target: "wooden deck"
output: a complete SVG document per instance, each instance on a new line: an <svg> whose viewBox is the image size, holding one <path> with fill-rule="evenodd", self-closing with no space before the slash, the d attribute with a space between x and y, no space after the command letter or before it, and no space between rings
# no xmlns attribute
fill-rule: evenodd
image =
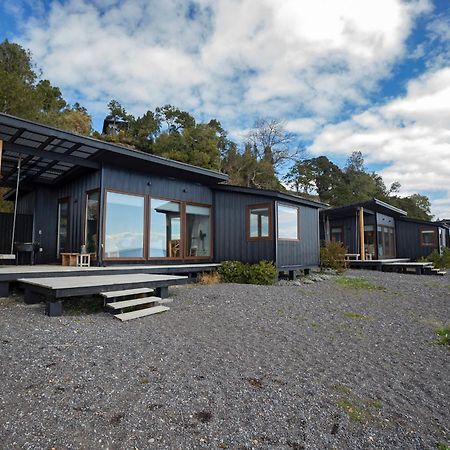
<svg viewBox="0 0 450 450"><path fill-rule="evenodd" d="M97 295L111 291L145 288L153 289L157 297L164 298L168 297L168 287L176 285L185 284L189 281L189 277L176 275L138 274L117 274L113 275L74 276L68 277L52 277L28 279L26 278L16 280L25 291L25 302L29 304L45 301L47 304L47 314L51 316L58 316L62 314L62 304L61 299L89 295Z"/></svg>
<svg viewBox="0 0 450 450"><path fill-rule="evenodd" d="M211 263L201 263L197 264L156 265L117 265L105 267L75 267L56 265L6 265L0 266L0 296L8 296L10 284L20 279L29 279L55 277L61 278L66 277L83 276L83 277L103 275L140 274L162 274L166 275L181 274L191 275L201 272L208 272L216 269L221 264Z"/></svg>

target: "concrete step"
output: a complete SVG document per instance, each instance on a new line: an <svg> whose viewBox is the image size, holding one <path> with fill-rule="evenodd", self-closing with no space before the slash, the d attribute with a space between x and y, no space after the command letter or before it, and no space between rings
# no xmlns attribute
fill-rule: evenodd
<svg viewBox="0 0 450 450"><path fill-rule="evenodd" d="M447 272L442 270L439 271L435 274L441 276L447 275L446 274Z"/></svg>
<svg viewBox="0 0 450 450"><path fill-rule="evenodd" d="M105 298L115 298L119 297L135 295L148 293L153 292L153 289L147 288L134 288L136 289L121 290L117 291L101 292L100 295Z"/></svg>
<svg viewBox="0 0 450 450"><path fill-rule="evenodd" d="M164 312L169 310L171 309L165 306L155 306L153 307L147 308L135 311L119 314L113 316L121 321L125 321L151 315Z"/></svg>
<svg viewBox="0 0 450 450"><path fill-rule="evenodd" d="M108 303L107 302L106 306L113 309L122 309L135 306L141 305L158 302L161 301L161 297L159 297L151 296L147 297L140 298Z"/></svg>

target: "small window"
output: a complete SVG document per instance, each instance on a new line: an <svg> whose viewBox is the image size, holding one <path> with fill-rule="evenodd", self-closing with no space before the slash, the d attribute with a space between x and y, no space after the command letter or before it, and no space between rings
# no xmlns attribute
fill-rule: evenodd
<svg viewBox="0 0 450 450"><path fill-rule="evenodd" d="M278 239L293 240L299 240L299 212L298 207L291 206L279 204L278 207Z"/></svg>
<svg viewBox="0 0 450 450"><path fill-rule="evenodd" d="M271 235L271 206L266 204L263 205L252 205L248 207L248 215L247 219L248 227L247 225L248 231L247 230L248 239L270 239Z"/></svg>
<svg viewBox="0 0 450 450"><path fill-rule="evenodd" d="M331 230L331 241L334 242L343 242L343 228L341 227L332 227Z"/></svg>
<svg viewBox="0 0 450 450"><path fill-rule="evenodd" d="M420 232L420 242L421 246L428 247L432 247L436 245L436 230L434 229L421 229Z"/></svg>

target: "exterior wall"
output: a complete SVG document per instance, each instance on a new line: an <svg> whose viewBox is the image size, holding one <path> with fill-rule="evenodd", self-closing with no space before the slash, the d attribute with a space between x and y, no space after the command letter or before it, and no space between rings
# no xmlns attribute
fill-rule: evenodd
<svg viewBox="0 0 450 450"><path fill-rule="evenodd" d="M306 206L299 206L299 240L283 240L277 239L277 266L291 266L295 265L306 266L318 266L320 262L319 229L319 214L318 209ZM286 202L280 202L281 205Z"/></svg>
<svg viewBox="0 0 450 450"><path fill-rule="evenodd" d="M177 200L212 204L212 193L211 189L198 183L194 183L177 179L173 179L166 177L162 177L152 173L139 172L118 168L111 166L104 166L104 188L109 189L122 191L125 193L136 193Z"/></svg>
<svg viewBox="0 0 450 450"><path fill-rule="evenodd" d="M416 259L428 256L434 250L439 250L438 243L438 237L439 227L432 224L426 225L423 223L398 220L396 222L397 252L397 257L402 258L407 258ZM421 246L420 239L420 229L425 227L432 227L436 229L436 246Z"/></svg>
<svg viewBox="0 0 450 450"><path fill-rule="evenodd" d="M275 248L274 239L256 240L247 241L246 219L247 221L247 206L254 204L270 203L273 208L274 202L272 198L256 195L246 194L237 192L215 191L215 260L219 262L227 260L238 260L248 263L255 263L261 260L275 261Z"/></svg>
<svg viewBox="0 0 450 450"><path fill-rule="evenodd" d="M56 249L57 235L57 211L58 199L66 198L70 199L69 243L70 251L79 251L84 240L84 223L86 192L99 187L99 176L98 172L90 172L92 173L82 175L70 182L60 187L51 187L43 185L37 185L33 193L22 196L18 204L18 210L22 213L34 214L33 229L33 240L40 243L41 248L43 249L37 257L37 263L49 263L57 261Z"/></svg>
<svg viewBox="0 0 450 450"><path fill-rule="evenodd" d="M344 245L347 249L347 253L359 253L358 231L357 217L355 212L355 216L336 219L330 219L330 230L334 227L342 227L343 233ZM324 225L321 217L321 235L325 237L323 229ZM365 219L366 222L366 216Z"/></svg>

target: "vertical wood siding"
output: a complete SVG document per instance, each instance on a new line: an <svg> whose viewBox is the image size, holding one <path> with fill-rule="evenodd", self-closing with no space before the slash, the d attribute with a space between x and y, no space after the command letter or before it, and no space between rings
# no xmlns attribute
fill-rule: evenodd
<svg viewBox="0 0 450 450"><path fill-rule="evenodd" d="M407 258L416 259L428 256L434 249L439 250L439 244L437 243L433 246L428 246L422 247L420 244L420 229L425 227L426 228L430 227L436 229L436 238L438 243L438 234L439 230L438 226L429 225L430 226L419 223L397 220L396 223L396 235L397 257L402 258Z"/></svg>
<svg viewBox="0 0 450 450"><path fill-rule="evenodd" d="M275 261L275 251L274 240L256 240L248 241L246 237L246 222L247 206L252 204L267 203L273 204L273 200L269 198L234 192L215 191L215 255L217 261L234 260L238 260L248 263L255 263L261 260Z"/></svg>
<svg viewBox="0 0 450 450"><path fill-rule="evenodd" d="M320 259L319 234L319 218L318 209L306 206L299 206L299 231L300 239L297 241L292 241L278 240L277 263L278 266L298 265L305 266L314 266L319 265ZM284 204L288 202L281 202Z"/></svg>

